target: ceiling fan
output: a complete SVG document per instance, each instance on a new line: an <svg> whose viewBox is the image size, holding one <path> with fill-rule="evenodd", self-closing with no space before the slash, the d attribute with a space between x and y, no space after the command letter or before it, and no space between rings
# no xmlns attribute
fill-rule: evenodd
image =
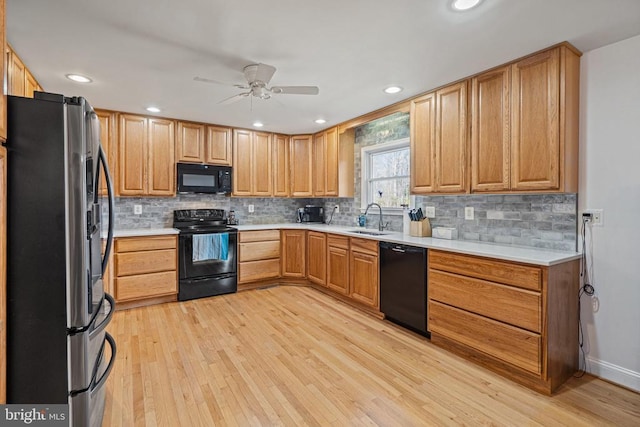
<svg viewBox="0 0 640 427"><path fill-rule="evenodd" d="M232 86L248 91L227 98L219 102L219 104L226 105L250 96L256 97L262 99L269 99L274 94L285 94L316 95L320 92L318 86L275 86L269 87L267 86L277 69L273 66L261 63L247 65L243 70L244 75L247 82L246 84L236 84ZM215 80L199 77L194 77L195 81L220 84L226 84Z"/></svg>

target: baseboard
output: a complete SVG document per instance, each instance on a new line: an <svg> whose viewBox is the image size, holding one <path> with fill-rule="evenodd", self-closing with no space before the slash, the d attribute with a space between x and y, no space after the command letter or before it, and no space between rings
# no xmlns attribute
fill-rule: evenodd
<svg viewBox="0 0 640 427"><path fill-rule="evenodd" d="M587 357L587 372L593 375L614 383L619 384L630 389L640 392L640 373L615 365L605 361L590 357Z"/></svg>

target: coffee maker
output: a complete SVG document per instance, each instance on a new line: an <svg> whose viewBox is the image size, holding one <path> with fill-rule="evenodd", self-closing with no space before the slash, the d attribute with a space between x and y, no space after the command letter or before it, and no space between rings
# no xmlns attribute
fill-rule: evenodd
<svg viewBox="0 0 640 427"><path fill-rule="evenodd" d="M305 207L297 209L297 222L302 223L324 223L324 208L321 206L306 205Z"/></svg>

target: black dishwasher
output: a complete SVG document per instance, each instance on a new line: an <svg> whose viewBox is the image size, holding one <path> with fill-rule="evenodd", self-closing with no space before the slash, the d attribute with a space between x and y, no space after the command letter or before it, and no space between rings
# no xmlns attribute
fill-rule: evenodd
<svg viewBox="0 0 640 427"><path fill-rule="evenodd" d="M427 250L423 248L386 242L380 242L380 308L387 319L430 338L427 325Z"/></svg>

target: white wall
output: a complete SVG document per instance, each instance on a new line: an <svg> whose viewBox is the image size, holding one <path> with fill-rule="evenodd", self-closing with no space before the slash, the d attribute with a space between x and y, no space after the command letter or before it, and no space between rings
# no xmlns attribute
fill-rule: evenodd
<svg viewBox="0 0 640 427"><path fill-rule="evenodd" d="M640 35L632 38L585 53L581 60L580 171L579 210L604 208L604 227L592 227L594 282L600 309L594 310L591 297L583 297L581 310L586 341L588 371L609 380L640 391Z"/></svg>

